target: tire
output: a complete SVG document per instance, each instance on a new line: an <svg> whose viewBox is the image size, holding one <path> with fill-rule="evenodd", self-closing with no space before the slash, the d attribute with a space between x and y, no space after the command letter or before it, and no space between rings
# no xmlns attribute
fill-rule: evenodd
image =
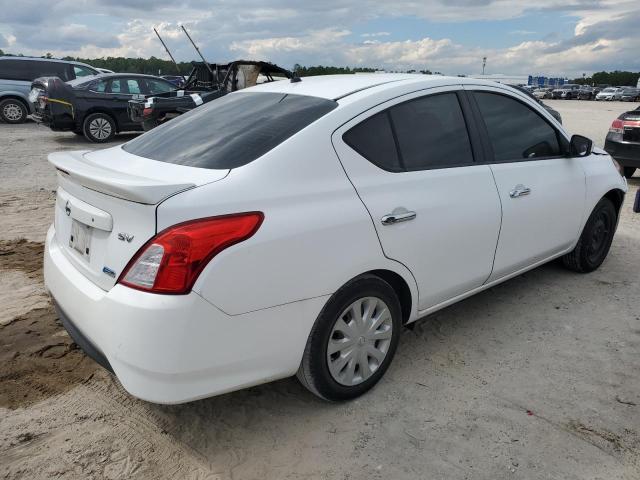
<svg viewBox="0 0 640 480"><path fill-rule="evenodd" d="M108 114L102 113L93 113L86 117L83 122L83 133L86 139L95 143L104 143L112 139L116 133L116 126L114 120Z"/></svg>
<svg viewBox="0 0 640 480"><path fill-rule="evenodd" d="M636 170L636 167L623 167L623 173L625 177L625 178L629 179L632 178Z"/></svg>
<svg viewBox="0 0 640 480"><path fill-rule="evenodd" d="M351 281L335 293L329 300L318 317L312 329L307 342L297 376L301 383L316 396L331 401L344 401L360 396L373 387L385 373L394 356L402 327L402 317L400 303L392 287L386 282L374 275L363 275ZM360 310L362 323L358 323L354 314ZM329 354L330 343L335 351ZM388 315L384 315L385 307Z"/></svg>
<svg viewBox="0 0 640 480"><path fill-rule="evenodd" d="M617 221L617 212L612 202L606 198L602 198L594 208L573 251L562 257L562 261L565 267L579 273L588 273L597 269L604 261L609 251L615 232Z"/></svg>
<svg viewBox="0 0 640 480"><path fill-rule="evenodd" d="M29 113L25 104L19 100L11 98L0 101L0 119L6 123L13 124L19 124L25 122Z"/></svg>

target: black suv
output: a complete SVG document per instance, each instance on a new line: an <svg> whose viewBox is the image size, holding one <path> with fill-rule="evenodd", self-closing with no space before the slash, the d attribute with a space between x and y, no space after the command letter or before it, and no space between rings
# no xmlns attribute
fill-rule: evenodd
<svg viewBox="0 0 640 480"><path fill-rule="evenodd" d="M95 75L99 73L96 69L83 63L53 59L7 56L1 56L0 61L0 119L7 123L23 123L29 114L34 112L28 99L32 81L38 77L49 76L56 76L65 81L73 80L77 78Z"/></svg>
<svg viewBox="0 0 640 480"><path fill-rule="evenodd" d="M141 131L143 126L130 120L127 110L128 102L136 95L156 95L175 90L175 85L162 78L148 75L112 73L66 82L56 77L39 78L33 82L30 97L35 109L34 118L55 131L72 131L79 135L83 135L90 141L100 143L109 141L117 133L127 131Z"/></svg>

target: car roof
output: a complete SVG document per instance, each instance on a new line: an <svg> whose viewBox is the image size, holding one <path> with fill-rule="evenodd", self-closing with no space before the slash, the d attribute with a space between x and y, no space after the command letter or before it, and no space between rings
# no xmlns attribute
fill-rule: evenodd
<svg viewBox="0 0 640 480"><path fill-rule="evenodd" d="M89 67L93 69L97 69L91 65L84 63L75 61L58 59L54 58L29 57L23 56L0 56L0 61L5 60L31 61L41 62L50 62L63 63L75 65L79 65Z"/></svg>
<svg viewBox="0 0 640 480"><path fill-rule="evenodd" d="M318 97L333 100L338 100L358 92L366 93L367 90L376 87L376 92L402 84L416 83L426 88L439 86L469 84L495 86L496 82L468 77L452 77L437 75L412 74L364 73L362 74L347 74L304 77L297 82L286 80L264 83L245 90L252 92L269 92L304 95Z"/></svg>

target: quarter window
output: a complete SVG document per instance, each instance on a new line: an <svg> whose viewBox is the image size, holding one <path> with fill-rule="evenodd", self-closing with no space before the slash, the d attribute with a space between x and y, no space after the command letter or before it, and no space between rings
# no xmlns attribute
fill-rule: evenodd
<svg viewBox="0 0 640 480"><path fill-rule="evenodd" d="M504 95L484 92L475 92L474 95L486 125L494 153L494 159L498 162L513 161L560 156L561 151L556 130L537 113L529 107L518 101Z"/></svg>
<svg viewBox="0 0 640 480"><path fill-rule="evenodd" d="M165 93L171 91L176 90L176 86L168 82L164 82L153 79L149 79L145 79L148 89L148 93L153 94L158 94Z"/></svg>
<svg viewBox="0 0 640 480"><path fill-rule="evenodd" d="M95 73L89 69L85 67L74 65L73 68L75 77L77 78L81 77L94 75Z"/></svg>
<svg viewBox="0 0 640 480"><path fill-rule="evenodd" d="M385 170L397 172L403 170L400 164L395 141L391 128L390 119L388 111L383 111L370 117L352 128L343 135L343 140L352 148L372 163L377 166Z"/></svg>

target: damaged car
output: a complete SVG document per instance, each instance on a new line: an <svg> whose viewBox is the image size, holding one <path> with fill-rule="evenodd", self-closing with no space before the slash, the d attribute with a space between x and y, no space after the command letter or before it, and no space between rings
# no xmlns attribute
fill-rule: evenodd
<svg viewBox="0 0 640 480"><path fill-rule="evenodd" d="M289 79L294 78L292 72L276 65L267 62L239 60L226 64L210 64L206 62L192 62L193 68L182 89L163 93L153 92L149 94L137 96L129 101L129 118L131 122L140 125L141 129L146 131L201 105L223 96L230 92L236 91L262 83L266 83L282 79Z"/></svg>
<svg viewBox="0 0 640 480"><path fill-rule="evenodd" d="M48 126L55 131L71 131L93 142L100 143L109 142L117 133L131 131L141 131L141 124L130 121L127 109L127 102L135 95L162 94L176 89L175 85L159 77L139 74L103 74L91 77L81 78L66 83L60 77L43 77L33 81L29 99L34 108L34 117L38 122Z"/></svg>

